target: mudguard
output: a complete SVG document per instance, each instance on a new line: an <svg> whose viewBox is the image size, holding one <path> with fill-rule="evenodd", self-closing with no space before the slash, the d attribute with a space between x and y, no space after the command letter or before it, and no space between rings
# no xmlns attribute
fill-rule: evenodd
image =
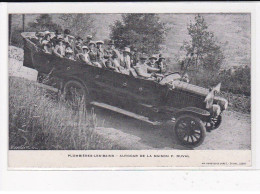
<svg viewBox="0 0 260 194"><path fill-rule="evenodd" d="M176 113L176 117L178 117L184 114L190 114L195 115L202 119L203 120L208 119L210 115L210 112L206 110L201 109L196 107L184 107L186 108L179 109Z"/></svg>

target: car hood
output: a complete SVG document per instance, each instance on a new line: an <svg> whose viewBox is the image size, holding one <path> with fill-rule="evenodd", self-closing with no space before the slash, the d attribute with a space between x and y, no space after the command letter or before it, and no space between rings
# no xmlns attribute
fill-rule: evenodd
<svg viewBox="0 0 260 194"><path fill-rule="evenodd" d="M206 96L208 95L209 91L210 90L199 86L193 85L189 83L181 81L177 81L175 82L174 83L174 88L183 90L184 91L191 92L189 93L193 93L203 96L207 97Z"/></svg>

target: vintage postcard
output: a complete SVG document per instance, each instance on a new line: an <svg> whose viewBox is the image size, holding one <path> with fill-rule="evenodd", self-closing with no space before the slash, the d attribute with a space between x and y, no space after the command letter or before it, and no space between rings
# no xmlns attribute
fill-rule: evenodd
<svg viewBox="0 0 260 194"><path fill-rule="evenodd" d="M146 169L207 168L242 168L249 169L253 167L252 154L253 147L251 117L251 73L254 61L254 35L252 29L254 25L254 11L242 6L225 6L214 9L193 9L187 2L183 8L172 3L124 3L102 4L101 8L94 4L83 3L79 4L70 5L76 9L69 9L68 4L61 4L54 10L49 6L34 4L36 9L30 9L30 4L8 5L8 57L9 91L8 168L13 169L61 169L138 168ZM140 9L140 5L147 5L145 9Z"/></svg>

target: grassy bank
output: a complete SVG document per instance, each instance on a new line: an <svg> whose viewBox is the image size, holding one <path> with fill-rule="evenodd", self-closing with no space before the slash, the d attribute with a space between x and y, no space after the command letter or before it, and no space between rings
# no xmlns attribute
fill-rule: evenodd
<svg viewBox="0 0 260 194"><path fill-rule="evenodd" d="M61 100L59 100L57 95L35 85L34 83L21 78L10 77L9 80L9 149L29 149L52 150L86 150L97 149L99 150L122 149L108 140L95 134L96 120L96 116L93 112L88 114L87 114L82 111L76 111L72 109L65 103Z"/></svg>

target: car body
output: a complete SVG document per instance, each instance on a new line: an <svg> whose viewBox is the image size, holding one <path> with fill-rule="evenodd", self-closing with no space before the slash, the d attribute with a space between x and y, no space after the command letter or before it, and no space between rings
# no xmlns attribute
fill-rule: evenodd
<svg viewBox="0 0 260 194"><path fill-rule="evenodd" d="M23 33L24 41L24 65L38 70L39 74L48 74L51 72L52 76L58 78L59 83L55 86L66 94L71 87L83 89L83 93L88 104L98 106L122 113L155 125L168 121L176 121L173 130L178 141L183 145L189 147L194 147L198 146L203 142L206 132L218 127L221 122L221 114L227 107L227 101L223 98L218 97L214 95L215 91L211 91L208 89L193 85L178 79L179 73L172 73L163 77L161 81L153 80L148 80L140 77L136 77L120 73L104 68L100 68L64 58L60 58L53 55L44 53L30 38L30 33ZM211 104L207 105L206 97L210 97Z"/></svg>

